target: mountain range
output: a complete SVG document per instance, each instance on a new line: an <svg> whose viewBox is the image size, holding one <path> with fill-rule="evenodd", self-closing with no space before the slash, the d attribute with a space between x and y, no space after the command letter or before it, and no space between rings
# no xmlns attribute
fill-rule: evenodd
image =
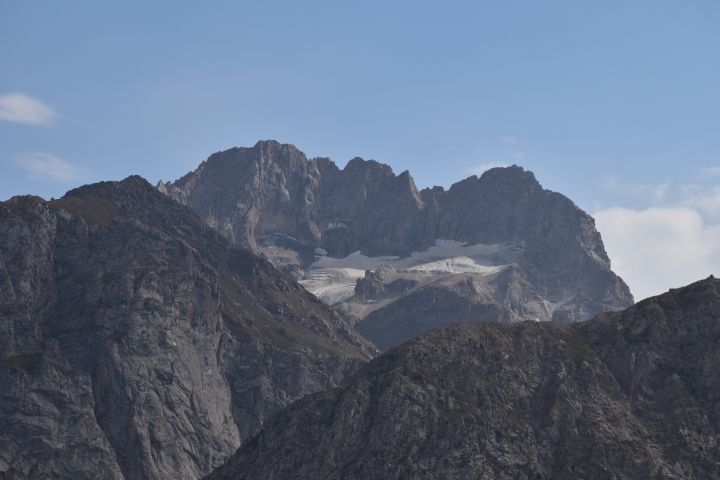
<svg viewBox="0 0 720 480"><path fill-rule="evenodd" d="M214 154L178 181L153 186L139 176L82 186L53 201L22 195L0 203L0 446L0 479L286 479L290 478L671 479L720 478L720 356L720 281L711 278L634 305L628 286L614 273L593 219L562 194L544 189L532 173L517 166L491 169L446 188L417 189L408 171L396 175L389 166L356 157L342 169L326 158L309 159L294 146L263 140L251 148L235 148Z"/></svg>
<svg viewBox="0 0 720 480"><path fill-rule="evenodd" d="M303 284L342 313L362 333L383 350L433 328L460 321L492 321L549 320L565 323L589 319L599 312L627 307L634 300L627 286L613 271L592 218L561 194L543 189L532 173L516 166L490 169L480 177L472 176L445 189L436 187L418 190L408 171L395 175L390 167L372 160L353 159L341 170L328 158L309 159L294 146L263 140L251 148L235 148L213 154L194 171L171 183L160 183L157 188L189 207L230 241L265 257L279 269L292 273Z"/></svg>

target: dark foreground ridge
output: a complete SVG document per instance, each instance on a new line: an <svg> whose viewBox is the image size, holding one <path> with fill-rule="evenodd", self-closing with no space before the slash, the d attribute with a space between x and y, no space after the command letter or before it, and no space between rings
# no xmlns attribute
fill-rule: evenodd
<svg viewBox="0 0 720 480"><path fill-rule="evenodd" d="M269 415L302 396L335 386L350 372L369 359L373 351L336 314L264 260L232 246L185 207L167 198L138 176L119 182L104 182L75 189L59 200L48 203L37 197L16 197L0 204L0 479L193 479L211 472L249 438Z"/></svg>
<svg viewBox="0 0 720 480"><path fill-rule="evenodd" d="M532 319L569 323L589 319L600 312L625 308L634 302L627 286L610 268L610 263L593 219L564 195L544 189L532 173L517 166L490 169L479 177L471 176L446 190L440 187L417 189L408 171L396 175L388 165L355 157L342 170L327 158L308 159L296 146L263 140L251 148L234 148L213 154L195 170L173 183L160 183L159 189L194 210L202 219L233 242L263 255L277 267L302 278L312 271L319 252L326 252L328 258L341 258L358 251L369 257L405 256L431 248L439 241L452 241L470 245L513 244L519 249L511 260L497 262L513 267L497 274L432 275L409 271L365 278L364 287L337 307L366 336L384 350L428 330L460 321L494 321L509 322ZM391 284L395 278L401 278L401 288Z"/></svg>
<svg viewBox="0 0 720 480"><path fill-rule="evenodd" d="M644 301L621 312L603 314L586 323L564 326L550 323L484 324L453 326L430 333L395 348L359 370L345 386L310 396L294 403L265 423L262 431L239 450L227 464L209 476L208 480L341 478L346 479L640 479L720 479L720 280L710 278Z"/></svg>

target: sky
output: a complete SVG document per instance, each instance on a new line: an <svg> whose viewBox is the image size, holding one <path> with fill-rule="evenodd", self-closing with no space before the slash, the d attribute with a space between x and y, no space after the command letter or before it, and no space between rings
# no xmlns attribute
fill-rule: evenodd
<svg viewBox="0 0 720 480"><path fill-rule="evenodd" d="M269 139L294 144L309 156L328 156L341 166L356 155L390 164L396 172L410 170L418 187L445 186L490 167L517 164L533 171L544 187L563 193L595 217L614 267L640 299L720 272L720 3L715 0L555 1L340 2L334 1L136 2L0 0L0 200L28 192L51 199L80 184L140 174L153 183L180 177L216 151Z"/></svg>

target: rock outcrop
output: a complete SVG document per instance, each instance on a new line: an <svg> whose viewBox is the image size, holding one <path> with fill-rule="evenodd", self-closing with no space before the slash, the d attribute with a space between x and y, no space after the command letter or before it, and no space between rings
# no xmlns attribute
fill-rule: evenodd
<svg viewBox="0 0 720 480"><path fill-rule="evenodd" d="M16 197L0 204L0 466L0 479L195 479L217 467L274 412L305 395L335 386L349 373L372 356L374 349L348 328L340 317L269 263L230 244L187 209L159 192L138 176L119 182L105 182L75 189L59 200L48 202L36 197Z"/></svg>
<svg viewBox="0 0 720 480"><path fill-rule="evenodd" d="M552 308L526 279L522 270L515 265L511 265L497 273L489 275L462 274L442 275L421 282L416 286L401 278L384 285L380 294L365 301L349 301L340 305L339 309L349 320L354 320L357 331L367 338L372 339L380 350L385 350L432 329L459 323L471 323L488 321L511 323L527 320L538 321L548 321L552 319ZM364 279L357 285L363 289L367 284ZM371 274L372 279L377 283L377 275Z"/></svg>
<svg viewBox="0 0 720 480"><path fill-rule="evenodd" d="M228 463L209 476L207 480L336 478L351 479L617 479L720 479L720 280L710 278L644 301L621 312L605 313L590 321L566 326L547 322L525 322L511 325L492 323L453 326L428 333L394 349L361 368L346 385L296 402L266 422L261 432L241 448Z"/></svg>
<svg viewBox="0 0 720 480"><path fill-rule="evenodd" d="M296 147L263 140L251 148L235 148L213 154L196 169L173 183L161 183L157 188L189 207L230 240L265 256L279 268L290 271L329 303L351 303L340 311L354 311L350 318L362 325L364 317L356 312L374 311L361 292L352 299L352 283L366 270L374 271L389 256L408 258L412 253L425 252L442 242L453 241L466 246L513 245L521 249L519 256L508 261L515 266L517 275L501 275L490 282L498 286L487 289L479 296L484 298L499 290L511 290L521 283L529 287L495 308L503 313L475 319L539 319L567 323L588 319L601 312L631 306L633 297L625 283L613 273L594 220L563 195L543 189L532 173L516 166L490 169L479 178L473 175L446 190L440 187L418 190L407 171L396 176L389 166L355 157L341 170L327 158L308 159ZM459 302L462 311L452 312L430 308L425 314L414 304L412 318L401 321L417 323L407 331L418 332L444 325L433 318L466 318L467 302ZM349 271L341 260L356 251L368 259L362 269ZM433 283L434 294L453 297L454 280ZM377 343L393 345L408 337L392 331L390 337L368 337ZM318 272L319 259L338 259L335 270ZM526 297L547 309L515 309ZM424 289L429 276L418 279L407 274L406 281ZM456 268L461 273L472 273L481 285L489 272L466 271ZM403 297L403 311L412 298L424 298L424 292L417 295ZM509 266L483 258L482 265L503 267Z"/></svg>

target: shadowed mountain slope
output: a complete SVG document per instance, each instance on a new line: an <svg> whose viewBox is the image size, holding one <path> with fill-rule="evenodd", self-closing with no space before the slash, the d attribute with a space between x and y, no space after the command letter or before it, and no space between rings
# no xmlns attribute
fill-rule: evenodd
<svg viewBox="0 0 720 480"><path fill-rule="evenodd" d="M492 323L453 326L429 333L393 349L360 369L345 386L303 398L267 421L261 432L237 452L230 461L207 480L331 478L356 479L617 479L720 479L720 280L710 278L644 301L621 312L602 314L591 321L567 326L548 323L525 322L512 325Z"/></svg>
<svg viewBox="0 0 720 480"><path fill-rule="evenodd" d="M304 395L331 387L372 356L373 350L332 311L266 261L231 245L188 210L160 193L138 176L119 182L104 182L75 189L58 201L46 202L36 197L16 197L0 204L0 446L0 477L4 479L193 479L209 472L258 429L267 416Z"/></svg>

